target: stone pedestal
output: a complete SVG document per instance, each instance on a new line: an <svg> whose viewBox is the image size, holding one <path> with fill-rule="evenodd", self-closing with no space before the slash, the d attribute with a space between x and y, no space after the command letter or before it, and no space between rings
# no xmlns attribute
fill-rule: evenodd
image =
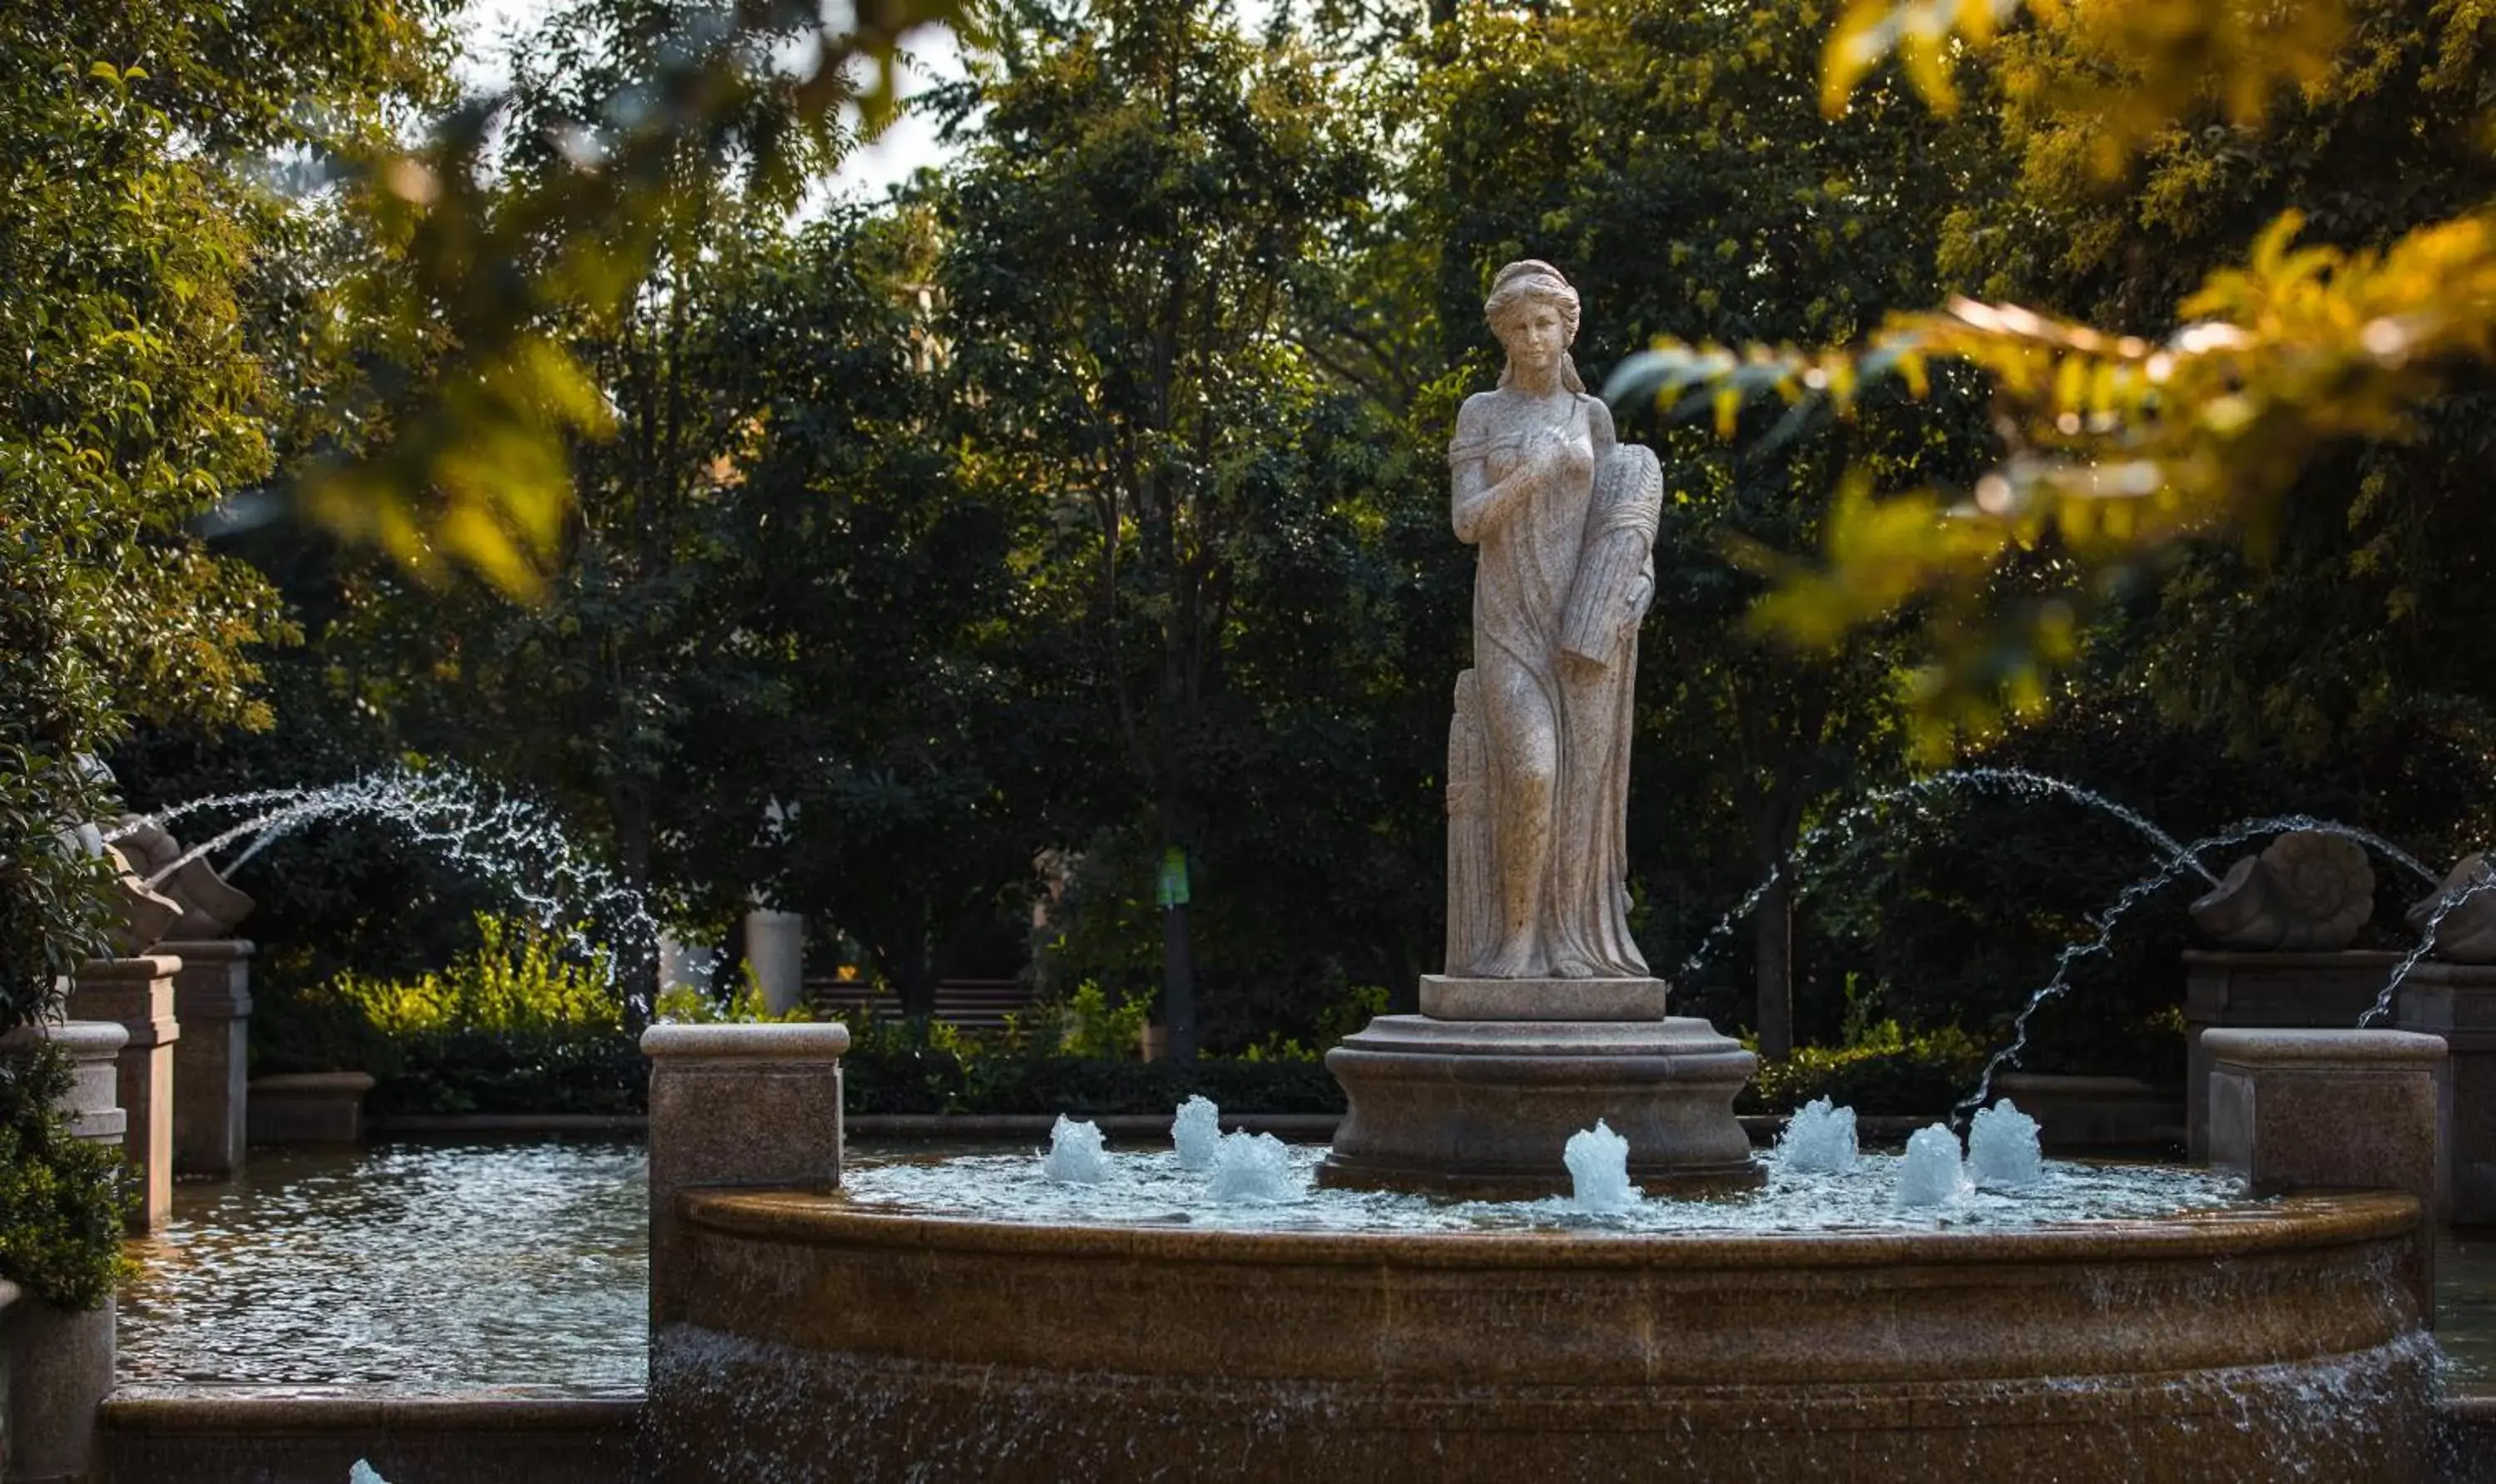
<svg viewBox="0 0 2496 1484"><path fill-rule="evenodd" d="M2185 1013L2188 1044L2186 1129L2188 1156L2198 1163L2209 1159L2207 1096L2213 1063L2203 1043L2204 1033L2213 1027L2348 1029L2373 1005L2402 955L2387 951L2280 952L2188 950L2183 955L2187 971Z"/></svg>
<svg viewBox="0 0 2496 1484"><path fill-rule="evenodd" d="M2496 1224L2496 966L2450 964L2430 960L2418 964L2404 983L2395 1011L2400 1030L2434 1036L2446 1042L2449 1057L2441 1134L2450 1221L2459 1224Z"/></svg>
<svg viewBox="0 0 2496 1484"><path fill-rule="evenodd" d="M170 941L159 946L182 961L174 979L174 1012L182 1031L174 1052L173 1156L177 1172L228 1177L242 1165L247 1134L248 1031L252 1004L248 984L252 943L230 940Z"/></svg>
<svg viewBox="0 0 2496 1484"><path fill-rule="evenodd" d="M1499 980L1430 978L1422 980L1423 1005L1444 1010L1461 1007L1498 1018L1454 1019L1433 1014L1382 1016L1328 1053L1326 1065L1346 1090L1348 1109L1318 1179L1327 1186L1419 1190L1480 1198L1530 1198L1572 1190L1562 1152L1570 1135L1602 1120L1629 1143L1629 1176L1647 1191L1680 1193L1758 1184L1763 1178L1732 1104L1757 1067L1756 1057L1699 1018L1663 1016L1664 985L1654 980L1549 981ZM1651 1006L1656 1013L1634 1018L1617 1013Z"/></svg>
<svg viewBox="0 0 2496 1484"><path fill-rule="evenodd" d="M644 1032L640 1045L651 1066L647 1136L651 1247L649 1283L653 1340L664 1323L681 1318L686 1244L679 1196L695 1189L743 1187L831 1188L839 1184L843 1138L840 1061L851 1041L845 1025L829 1023L655 1025Z"/></svg>
<svg viewBox="0 0 2496 1484"><path fill-rule="evenodd" d="M254 1143L353 1144L361 1137L360 1114L364 1098L375 1084L371 1075L358 1070L277 1075L249 1082L246 1098L248 1139Z"/></svg>
<svg viewBox="0 0 2496 1484"><path fill-rule="evenodd" d="M117 1022L130 1036L118 1057L117 1097L127 1120L123 1149L138 1175L141 1198L132 1217L133 1229L151 1230L170 1216L172 1179L174 1047L180 1033L174 1010L173 977L181 966L179 958L161 954L123 959L89 960L78 971L67 1007L72 1018Z"/></svg>
<svg viewBox="0 0 2496 1484"><path fill-rule="evenodd" d="M115 1309L110 1301L90 1311L65 1311L0 1281L0 1474L11 1484L77 1484L92 1476L95 1426L99 1405L113 1386Z"/></svg>

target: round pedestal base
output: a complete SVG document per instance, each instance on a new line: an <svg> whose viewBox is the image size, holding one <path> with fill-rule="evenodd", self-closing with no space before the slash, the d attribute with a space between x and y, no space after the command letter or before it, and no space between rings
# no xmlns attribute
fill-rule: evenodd
<svg viewBox="0 0 2496 1484"><path fill-rule="evenodd" d="M1449 1021L1407 1015L1381 1017L1327 1054L1326 1066L1346 1091L1349 1108L1319 1177L1327 1186L1407 1190L1473 1198L1514 1199L1568 1192L1573 1185L1562 1157L1569 1136L1601 1121L1626 1139L1632 1182L1654 1193L1700 1193L1763 1181L1732 1103L1756 1067L1756 1057L1699 1019L1685 1017L1637 1021Z"/></svg>

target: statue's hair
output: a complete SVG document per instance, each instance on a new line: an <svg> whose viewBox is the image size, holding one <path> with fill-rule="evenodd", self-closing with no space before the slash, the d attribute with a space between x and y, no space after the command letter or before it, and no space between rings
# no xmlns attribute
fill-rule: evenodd
<svg viewBox="0 0 2496 1484"><path fill-rule="evenodd" d="M1500 335L1504 325L1515 312L1535 303L1547 303L1559 311L1568 342L1573 343L1581 319L1578 295L1556 267L1540 260L1521 260L1503 266L1496 274L1484 305L1484 319L1495 334ZM1586 388L1572 359L1564 351L1558 366L1560 383L1571 391L1583 394ZM1511 369L1504 364L1499 384L1503 388L1511 384Z"/></svg>

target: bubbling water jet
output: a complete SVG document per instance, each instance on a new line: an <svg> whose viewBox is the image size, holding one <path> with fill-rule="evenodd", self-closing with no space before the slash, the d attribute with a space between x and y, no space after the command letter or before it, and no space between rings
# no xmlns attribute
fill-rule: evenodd
<svg viewBox="0 0 2496 1484"><path fill-rule="evenodd" d="M1960 1198L1971 1190L1956 1134L1945 1124L1934 1124L1912 1134L1898 1177L1894 1200L1899 1207L1939 1207Z"/></svg>
<svg viewBox="0 0 2496 1484"><path fill-rule="evenodd" d="M1043 1172L1049 1181L1062 1184L1101 1185L1109 1177L1108 1161L1104 1152L1105 1135L1096 1124L1059 1116L1051 1129L1050 1146L1043 1158Z"/></svg>
<svg viewBox="0 0 2496 1484"><path fill-rule="evenodd" d="M1179 1161L1185 1169L1201 1171L1212 1169L1222 1137L1217 1104L1200 1095L1192 1095L1177 1108L1172 1127L1172 1140Z"/></svg>
<svg viewBox="0 0 2496 1484"><path fill-rule="evenodd" d="M1794 1112L1774 1150L1781 1167L1791 1172L1838 1174L1851 1173L1859 1165L1856 1116L1854 1108L1834 1106L1830 1098L1822 1096Z"/></svg>
<svg viewBox="0 0 2496 1484"><path fill-rule="evenodd" d="M1628 1140L1610 1129L1600 1117L1593 1128L1574 1133L1566 1142L1563 1159L1573 1182L1572 1205L1579 1211L1598 1214L1621 1212L1633 1206L1638 1199L1627 1173Z"/></svg>
<svg viewBox="0 0 2496 1484"><path fill-rule="evenodd" d="M1969 1160L1977 1186L2000 1190L2034 1187L2044 1176L2039 1126L2034 1118L2019 1111L2012 1100L2007 1098L1975 1114L1970 1130Z"/></svg>

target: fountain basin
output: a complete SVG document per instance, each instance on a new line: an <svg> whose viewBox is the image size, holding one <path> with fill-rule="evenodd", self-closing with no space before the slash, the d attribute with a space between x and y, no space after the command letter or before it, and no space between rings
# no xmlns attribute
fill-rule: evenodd
<svg viewBox="0 0 2496 1484"><path fill-rule="evenodd" d="M1023 1223L938 1218L864 1207L837 1193L709 1190L684 1194L680 1317L654 1334L646 1439L655 1479L1404 1478L2218 1478L2423 1476L2432 1423L2419 1204L2402 1192L2297 1195L2255 1207L2025 1228L1683 1237L1576 1231L1329 1232Z"/></svg>

